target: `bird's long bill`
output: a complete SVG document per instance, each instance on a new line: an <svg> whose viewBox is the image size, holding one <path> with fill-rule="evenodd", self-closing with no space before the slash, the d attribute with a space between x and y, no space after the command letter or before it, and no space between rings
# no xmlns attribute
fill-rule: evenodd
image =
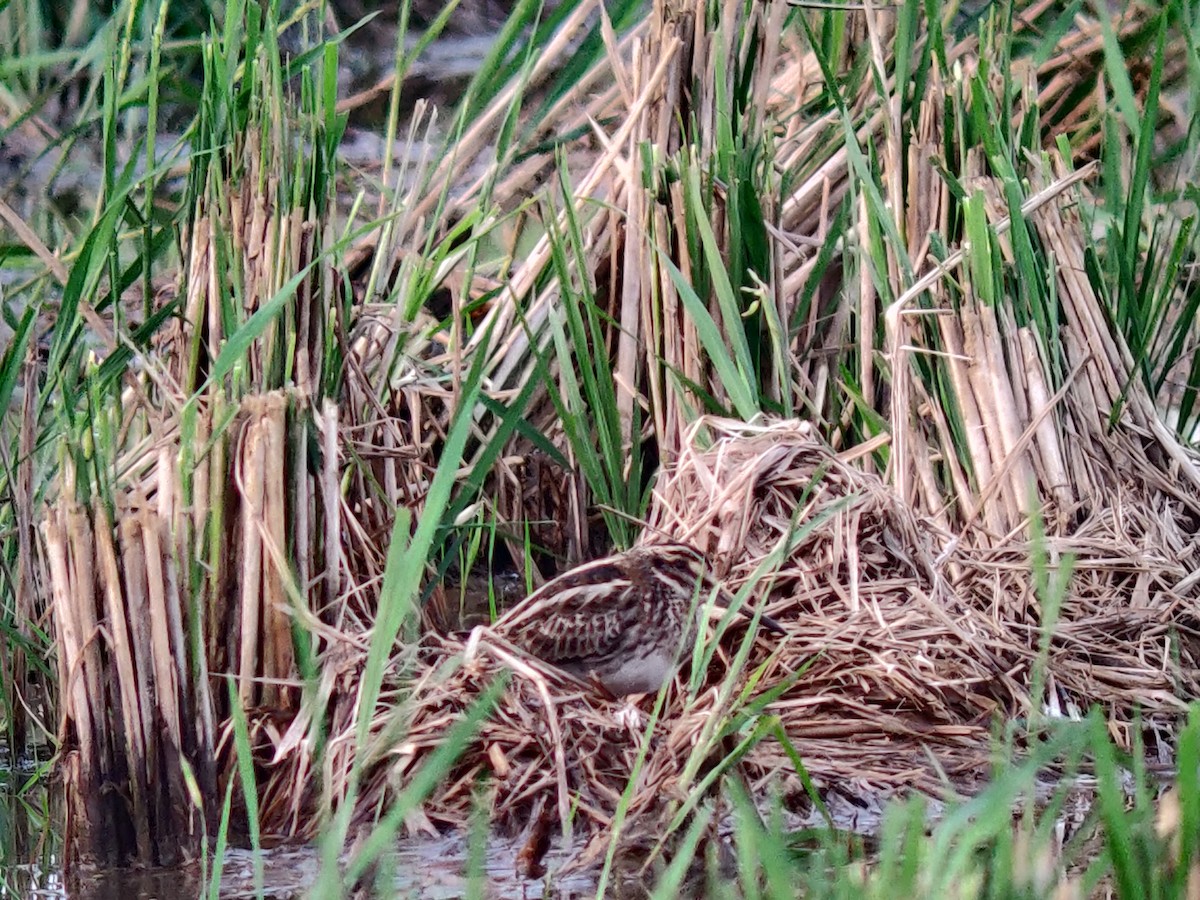
<svg viewBox="0 0 1200 900"><path fill-rule="evenodd" d="M747 619L754 619L757 614L760 625L764 628L773 633L782 635L787 633L785 628L775 619L765 614L758 612L753 608L744 603L736 608L736 612ZM714 600L715 605L723 609L729 609L733 607L735 599L724 587L718 587L716 596Z"/></svg>

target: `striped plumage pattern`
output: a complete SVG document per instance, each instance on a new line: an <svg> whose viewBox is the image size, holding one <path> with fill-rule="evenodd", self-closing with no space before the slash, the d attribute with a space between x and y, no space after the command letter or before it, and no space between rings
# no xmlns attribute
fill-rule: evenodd
<svg viewBox="0 0 1200 900"><path fill-rule="evenodd" d="M497 620L494 630L533 655L581 679L595 679L613 696L656 691L673 672L681 646L695 631L694 605L704 600L713 587L703 555L690 545L672 543L642 546L577 567L553 579ZM726 606L729 596L722 591L717 601Z"/></svg>

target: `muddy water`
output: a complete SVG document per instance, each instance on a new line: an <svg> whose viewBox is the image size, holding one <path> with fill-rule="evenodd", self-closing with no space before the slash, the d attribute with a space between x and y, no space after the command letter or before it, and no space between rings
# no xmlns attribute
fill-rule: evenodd
<svg viewBox="0 0 1200 900"><path fill-rule="evenodd" d="M0 769L0 900L193 900L206 894L199 866L180 869L147 871L125 870L94 873L67 888L62 869L62 818L53 789L28 765ZM467 843L459 837L402 841L383 866L394 875L396 897L444 900L471 895L489 898L573 898L594 895L595 881L590 875L552 876L549 882L522 880L513 869L517 848L510 841L491 840L482 868L470 863ZM257 892L255 855L247 849L230 849L223 859L220 898L304 898L318 876L318 852L310 847L270 849L262 854L262 893ZM571 855L568 847L552 850L545 861L551 873L560 869Z"/></svg>
<svg viewBox="0 0 1200 900"><path fill-rule="evenodd" d="M173 870L141 871L126 870L97 873L68 888L63 881L61 846L62 822L54 789L39 777L36 765L0 768L0 900L61 900L191 900L208 894L199 866ZM453 835L435 839L401 840L378 868L392 878L394 897L439 900L469 896L492 900L593 897L596 889L595 872L561 874L561 870L581 848L556 842L543 861L550 876L543 882L521 878L514 867L520 843L491 836L481 865L472 855L465 837ZM254 853L245 849L231 849L223 856L220 898L306 898L319 875L319 853L312 847L281 847L262 853L260 881ZM1038 780L1035 805L1043 809L1053 795L1064 801L1058 819L1065 840L1083 824L1095 799L1095 783L1086 776L1076 776L1069 785L1058 779ZM881 800L846 796L833 789L822 796L837 832L867 837L878 834L883 812ZM654 880L633 861L618 863L620 895L645 897ZM736 879L736 854L732 841L732 822L724 822L718 830L719 878ZM816 809L785 813L785 827L792 833L823 829L825 819ZM927 823L933 827L945 810L932 800L926 806ZM704 896L707 892L696 882L684 896ZM1128 795L1133 789L1132 778L1124 786Z"/></svg>
<svg viewBox="0 0 1200 900"><path fill-rule="evenodd" d="M3 837L0 861L0 899L25 898L32 900L191 900L207 894L199 866L168 870L98 872L67 887L62 871L61 820L53 791L44 782L28 784L35 770L0 770L0 833ZM400 842L380 868L394 878L394 897L436 900L474 896L492 900L594 897L596 887L595 872L559 873L580 848L555 844L543 861L550 875L543 882L520 878L514 865L520 847L514 841L493 837L489 842L481 871L464 837L454 835L436 839L410 839ZM313 847L282 847L261 854L261 883L256 877L255 855L247 849L230 849L222 859L221 898L305 898L319 875L319 854ZM878 826L878 809L850 803L845 809L831 796L831 813L849 830L870 831ZM630 896L645 896L644 876L626 870L622 879ZM788 823L793 827L818 827L822 821L815 813ZM730 829L722 828L722 844L728 844Z"/></svg>
<svg viewBox="0 0 1200 900"><path fill-rule="evenodd" d="M119 870L94 873L67 886L63 871L61 804L57 788L35 761L7 766L0 746L0 900L66 900L190 900L207 895L205 876L198 865L168 870ZM491 836L481 866L462 835L452 835L436 839L407 839L399 842L379 868L394 879L394 897L436 900L473 896L492 900L593 897L596 891L595 871L565 874L561 871L582 847L564 846L557 838L542 862L549 874L546 880L528 880L518 875L515 864L522 841ZM320 859L314 847L280 847L261 854L261 882L257 877L255 855L247 849L233 848L223 856L220 898L305 898L318 878ZM839 801L840 795L832 792L826 799L837 825L850 831L873 832L879 825L878 805ZM622 895L645 897L648 875L640 873L637 862L617 863ZM824 822L814 809L789 821L790 828L817 828ZM720 829L726 857L732 854L731 826Z"/></svg>
<svg viewBox="0 0 1200 900"><path fill-rule="evenodd" d="M406 842L394 852L387 865L394 874L395 897L446 900L472 895L500 900L511 898L570 898L594 896L595 880L585 875L551 878L547 881L522 881L513 870L515 848L498 844L490 847L484 870L471 875L465 843L456 838ZM206 893L198 869L143 871L126 870L95 873L67 890L55 857L28 864L6 867L0 877L0 898L97 900L192 900ZM254 855L250 850L234 849L225 854L219 897L228 899L263 897L269 900L287 900L305 897L317 878L319 866L318 853L310 847L270 849L262 854L262 894L256 890ZM558 859L548 859L552 869L566 861L560 853Z"/></svg>

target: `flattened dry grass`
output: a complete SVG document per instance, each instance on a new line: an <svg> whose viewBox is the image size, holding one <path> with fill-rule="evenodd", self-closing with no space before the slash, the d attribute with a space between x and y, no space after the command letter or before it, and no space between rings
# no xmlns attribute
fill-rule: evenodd
<svg viewBox="0 0 1200 900"><path fill-rule="evenodd" d="M915 789L937 796L974 791L990 768L996 727L1013 717L1076 713L1094 703L1106 709L1111 728L1131 741L1133 724L1168 726L1199 687L1195 642L1168 596L1155 591L1158 606L1128 602L1132 584L1179 583L1179 561L1139 551L1149 538L1081 531L1049 542L1051 558L1074 553L1080 573L1064 600L1050 653L1048 697L1031 709L1041 612L1032 588L1029 541L1016 533L997 546L973 548L910 512L880 478L853 466L862 449L836 455L804 423L786 420L755 425L706 417L692 426L686 451L656 488L649 535L662 531L707 548L718 576L735 592L752 580L751 597L789 630L785 639L761 632L744 660L736 660L746 629L736 622L722 633L710 663L698 677L683 669L650 733L632 732L615 720L617 706L490 635L469 652L460 639L430 634L392 683L374 721L367 809L386 804L501 668L513 676L495 711L410 827L426 829L460 825L479 801L480 783L496 823L518 831L541 819L568 816L582 833L597 836L584 860L600 852L632 773L637 773L626 810L633 840L659 834L731 749L725 738L743 739L763 717L775 717L818 787L867 798ZM771 738L751 744L740 763L754 791L775 785L798 815L812 802L797 779L789 747ZM296 746L276 778L282 791L310 764ZM334 697L332 720L350 727L353 690ZM765 579L755 574L781 546L790 548Z"/></svg>

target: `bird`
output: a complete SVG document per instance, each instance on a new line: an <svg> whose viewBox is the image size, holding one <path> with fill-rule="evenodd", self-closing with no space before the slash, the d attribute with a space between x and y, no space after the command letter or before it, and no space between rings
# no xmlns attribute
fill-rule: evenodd
<svg viewBox="0 0 1200 900"><path fill-rule="evenodd" d="M704 553L685 543L641 544L617 554L580 565L551 580L494 621L493 631L528 653L582 681L597 684L613 697L656 692L675 673L682 646L698 632L699 609L715 589L717 605L728 607L733 598L710 577ZM786 634L781 624L766 616L760 616L759 622L771 632ZM745 616L753 615L743 607L739 611Z"/></svg>

